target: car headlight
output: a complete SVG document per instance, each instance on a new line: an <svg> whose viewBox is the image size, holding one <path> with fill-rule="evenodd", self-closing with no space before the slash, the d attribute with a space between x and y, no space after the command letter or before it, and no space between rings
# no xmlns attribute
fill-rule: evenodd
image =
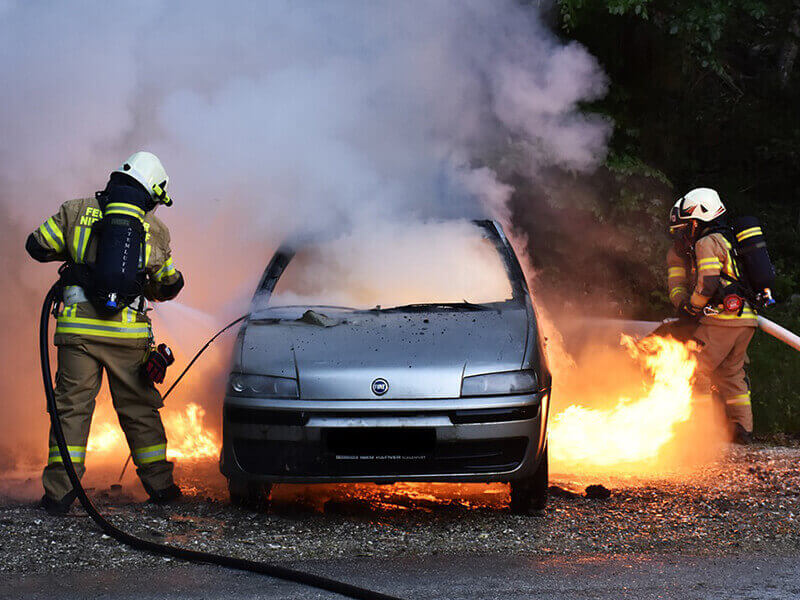
<svg viewBox="0 0 800 600"><path fill-rule="evenodd" d="M502 395L528 393L538 391L538 379L536 373L532 370L521 370L466 377L462 381L461 395L465 397L474 396Z"/></svg>
<svg viewBox="0 0 800 600"><path fill-rule="evenodd" d="M237 373L231 373L228 384L228 394L233 396L289 398L299 398L297 382L295 379L280 377L266 376Z"/></svg>

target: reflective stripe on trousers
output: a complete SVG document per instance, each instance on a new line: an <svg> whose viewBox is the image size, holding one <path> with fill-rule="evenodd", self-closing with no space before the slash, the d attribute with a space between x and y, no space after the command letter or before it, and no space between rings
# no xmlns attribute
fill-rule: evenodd
<svg viewBox="0 0 800 600"><path fill-rule="evenodd" d="M71 460L75 463L84 463L86 454L86 446L67 446ZM58 446L50 446L49 451L48 464L59 463L63 462L59 451Z"/></svg>
<svg viewBox="0 0 800 600"><path fill-rule="evenodd" d="M166 443L163 443L144 447L134 448L132 452L133 461L137 466L166 460Z"/></svg>

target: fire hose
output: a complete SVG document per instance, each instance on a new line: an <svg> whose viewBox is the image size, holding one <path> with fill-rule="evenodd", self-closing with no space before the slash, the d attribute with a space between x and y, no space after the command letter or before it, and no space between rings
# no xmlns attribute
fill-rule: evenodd
<svg viewBox="0 0 800 600"><path fill-rule="evenodd" d="M758 328L769 335L775 338L797 351L800 352L800 336L764 317L759 315L757 319ZM652 323L652 325L668 325L677 322L677 319L666 319L660 323Z"/></svg>
<svg viewBox="0 0 800 600"><path fill-rule="evenodd" d="M800 336L799 336L768 319L761 316L757 317L759 329L781 341L787 345L800 352Z"/></svg>
<svg viewBox="0 0 800 600"><path fill-rule="evenodd" d="M661 328L678 323L678 318L669 318L662 321L650 321L607 319L597 319L582 321L586 326L595 326L603 328L616 330L621 329L637 337L645 337L653 334ZM800 336L770 320L759 315L757 319L758 328L792 348L800 353Z"/></svg>
<svg viewBox="0 0 800 600"><path fill-rule="evenodd" d="M268 563L191 550L143 539L118 528L101 515L87 495L74 468L64 435L56 402L50 362L49 343L49 319L51 311L61 302L62 288L57 282L50 289L45 297L41 313L39 339L41 367L48 411L53 432L65 470L80 503L86 512L105 534L123 544L142 551L192 562L211 564L238 570L256 573L328 591L359 600L399 600L398 598L321 576ZM243 317L227 326L210 340L193 359L168 391L173 389L199 356L218 335L244 318Z"/></svg>
<svg viewBox="0 0 800 600"><path fill-rule="evenodd" d="M162 401L165 401L172 392L198 359L213 342L223 333L238 323L245 319L248 315L243 315L228 324L213 335L201 348L194 356L191 360L162 396ZM119 481L121 482L133 455L128 454L122 470L119 477Z"/></svg>

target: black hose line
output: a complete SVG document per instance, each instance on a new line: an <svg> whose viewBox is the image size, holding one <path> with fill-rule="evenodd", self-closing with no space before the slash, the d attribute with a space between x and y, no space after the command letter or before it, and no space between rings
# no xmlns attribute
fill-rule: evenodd
<svg viewBox="0 0 800 600"><path fill-rule="evenodd" d="M359 600L399 600L398 598L324 577L267 563L191 550L158 543L137 537L114 526L101 515L88 497L74 468L61 425L55 398L49 352L49 319L51 311L60 301L63 288L56 282L47 294L41 312L39 341L42 376L52 428L64 467L78 499L86 512L105 534L130 547L155 554L193 562L212 564L229 568L263 574L276 578L328 591ZM180 379L180 376L169 390L171 391ZM230 327L241 319L225 327Z"/></svg>
<svg viewBox="0 0 800 600"><path fill-rule="evenodd" d="M165 401L178 384L198 359L213 342L223 333L238 323L245 319L249 315L245 314L230 323L224 327L208 340L204 346L197 352L188 364L162 396L162 401ZM133 455L128 454L119 477L118 481L121 482Z"/></svg>
<svg viewBox="0 0 800 600"><path fill-rule="evenodd" d="M230 323L224 327L208 340L204 346L199 350L180 374L163 395L161 400L166 400L166 399L198 359L211 344L223 333L238 323L244 320L249 315L243 315Z"/></svg>

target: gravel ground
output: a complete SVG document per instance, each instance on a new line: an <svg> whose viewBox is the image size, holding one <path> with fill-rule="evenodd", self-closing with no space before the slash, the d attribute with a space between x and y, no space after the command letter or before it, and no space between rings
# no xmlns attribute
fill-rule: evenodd
<svg viewBox="0 0 800 600"><path fill-rule="evenodd" d="M144 537L196 549L263 560L331 559L341 557L409 557L439 555L569 556L636 553L704 556L746 553L796 555L800 550L800 448L758 446L732 449L728 457L683 480L669 479L647 481L603 480L612 493L607 500L588 499L582 491L589 482L553 477L556 489L546 513L527 517L511 515L507 509L507 487L497 484L487 485L399 484L392 486L277 486L268 513L255 513L229 506L214 464L203 464L176 470L187 499L170 507L144 504L131 476L121 490L112 491L96 482L91 493L103 513L110 516L118 526ZM0 489L0 571L3 575L164 565L165 559L130 550L102 534L81 509L75 507L67 518L49 517L30 500L39 486L35 480L5 478Z"/></svg>

